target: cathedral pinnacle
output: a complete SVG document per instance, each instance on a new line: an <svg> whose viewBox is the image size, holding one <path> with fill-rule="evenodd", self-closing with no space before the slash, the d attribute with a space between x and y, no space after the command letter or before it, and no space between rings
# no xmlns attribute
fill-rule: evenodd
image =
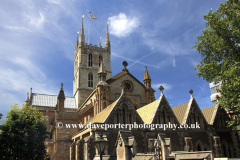
<svg viewBox="0 0 240 160"><path fill-rule="evenodd" d="M85 43L85 39L84 30L83 21L83 17L82 20L80 32L79 39L79 43Z"/></svg>
<svg viewBox="0 0 240 160"><path fill-rule="evenodd" d="M26 96L25 102L28 102L29 100L29 93L27 93L27 98Z"/></svg>
<svg viewBox="0 0 240 160"><path fill-rule="evenodd" d="M105 68L102 60L100 63L100 66L98 72L99 78L99 82L104 81L105 82L106 81L106 77L107 73L105 72Z"/></svg>
<svg viewBox="0 0 240 160"><path fill-rule="evenodd" d="M147 69L147 67L145 64L145 71L143 80L146 87L149 88L151 87L151 79Z"/></svg>
<svg viewBox="0 0 240 160"><path fill-rule="evenodd" d="M58 99L65 99L65 96L63 88L63 83L61 83L61 87L58 97Z"/></svg>
<svg viewBox="0 0 240 160"><path fill-rule="evenodd" d="M143 81L147 80L151 80L150 76L147 69L147 66L145 64L145 70L144 77Z"/></svg>
<svg viewBox="0 0 240 160"><path fill-rule="evenodd" d="M111 52L110 47L110 43L108 30L108 26L107 24L106 35L105 46L108 50L108 52ZM109 25L109 22L108 23Z"/></svg>
<svg viewBox="0 0 240 160"><path fill-rule="evenodd" d="M30 103L29 94L29 93L27 93L27 96L25 100L25 103L28 107Z"/></svg>
<svg viewBox="0 0 240 160"><path fill-rule="evenodd" d="M103 64L103 61L100 62L100 66L98 72L99 73L105 73L105 68Z"/></svg>
<svg viewBox="0 0 240 160"><path fill-rule="evenodd" d="M105 44L106 42L109 43L110 42L109 38L108 27L107 25L106 34L106 39Z"/></svg>

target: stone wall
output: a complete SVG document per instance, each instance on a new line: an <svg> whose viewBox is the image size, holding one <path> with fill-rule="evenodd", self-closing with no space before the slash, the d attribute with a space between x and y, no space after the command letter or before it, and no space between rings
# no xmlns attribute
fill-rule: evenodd
<svg viewBox="0 0 240 160"><path fill-rule="evenodd" d="M113 102L117 99L118 99L120 95L122 90L121 85L124 81L128 80L128 81L132 82L133 86L133 88L130 92L126 92L126 95L130 98L131 98L133 102L135 102L141 107L145 105L146 104L145 95L145 88L141 85L134 79L130 76L128 75L126 75L122 77L110 84L111 87L110 92L110 101Z"/></svg>

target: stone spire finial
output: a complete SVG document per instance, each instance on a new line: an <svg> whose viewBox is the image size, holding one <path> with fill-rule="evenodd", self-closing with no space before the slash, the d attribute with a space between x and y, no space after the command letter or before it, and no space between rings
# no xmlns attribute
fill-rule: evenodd
<svg viewBox="0 0 240 160"><path fill-rule="evenodd" d="M63 83L61 83L61 87L58 97L57 105L56 106L56 110L59 111L63 112L64 110L64 106L65 96L63 88Z"/></svg>
<svg viewBox="0 0 240 160"><path fill-rule="evenodd" d="M108 26L107 24L106 33L106 39L105 43L108 42L110 42L109 37Z"/></svg>
<svg viewBox="0 0 240 160"><path fill-rule="evenodd" d="M147 66L145 64L145 68L144 79L142 80L151 80L150 76L147 69Z"/></svg>
<svg viewBox="0 0 240 160"><path fill-rule="evenodd" d="M126 68L128 65L129 64L125 61L122 62L122 63L124 67L123 71L127 71L128 73L128 69Z"/></svg>
<svg viewBox="0 0 240 160"><path fill-rule="evenodd" d="M79 43L85 43L85 39L84 30L83 21L83 17L82 20L80 32L79 39Z"/></svg>
<svg viewBox="0 0 240 160"><path fill-rule="evenodd" d="M100 66L98 72L99 82L104 81L105 82L106 81L106 77L107 73L106 74L105 68L102 60L100 63Z"/></svg>
<svg viewBox="0 0 240 160"><path fill-rule="evenodd" d="M144 81L144 84L146 88L151 88L151 79L147 69L147 67L145 64L145 69L143 81Z"/></svg>
<svg viewBox="0 0 240 160"><path fill-rule="evenodd" d="M108 30L108 26L107 24L106 34L105 47L106 49L107 47L107 50L110 54L111 52L111 50L109 36ZM108 23L109 23L109 22L108 21Z"/></svg>
<svg viewBox="0 0 240 160"><path fill-rule="evenodd" d="M99 73L105 73L105 68L103 64L103 61L100 62L100 66L98 72Z"/></svg>
<svg viewBox="0 0 240 160"><path fill-rule="evenodd" d="M58 99L65 99L65 96L63 88L63 83L61 83L61 87L58 97Z"/></svg>
<svg viewBox="0 0 240 160"><path fill-rule="evenodd" d="M189 92L191 96L191 98L193 98L193 94L192 96L193 93L193 90L191 89L190 88Z"/></svg>
<svg viewBox="0 0 240 160"><path fill-rule="evenodd" d="M26 96L25 102L28 102L29 100L29 93L27 93L27 98Z"/></svg>
<svg viewBox="0 0 240 160"><path fill-rule="evenodd" d="M163 93L164 87L161 85L159 88L159 89L161 92L162 95Z"/></svg>
<svg viewBox="0 0 240 160"><path fill-rule="evenodd" d="M29 93L27 93L27 96L25 100L25 103L28 107L30 103Z"/></svg>

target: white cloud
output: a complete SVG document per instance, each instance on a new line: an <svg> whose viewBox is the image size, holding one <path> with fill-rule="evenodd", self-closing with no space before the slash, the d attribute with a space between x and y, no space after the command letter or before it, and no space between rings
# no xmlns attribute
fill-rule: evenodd
<svg viewBox="0 0 240 160"><path fill-rule="evenodd" d="M110 22L109 30L110 34L112 34L118 37L125 37L131 34L135 29L139 27L140 23L138 18L136 17L128 17L123 13L118 14L120 15L109 17L108 19Z"/></svg>
<svg viewBox="0 0 240 160"><path fill-rule="evenodd" d="M39 14L36 18L36 16L28 15L25 16L30 20L30 24L36 27L36 28L40 28L44 25L45 19L44 15L42 14L44 13L39 12Z"/></svg>
<svg viewBox="0 0 240 160"><path fill-rule="evenodd" d="M176 67L176 61L174 55L173 58L173 67Z"/></svg>
<svg viewBox="0 0 240 160"><path fill-rule="evenodd" d="M24 27L14 26L5 26L5 28L13 30L24 30L30 32L32 32L30 30Z"/></svg>
<svg viewBox="0 0 240 160"><path fill-rule="evenodd" d="M37 79L45 79L46 77L44 73L35 65L29 60L31 59L21 58L17 57L12 60L14 64L15 62L19 67L21 66L25 68L26 70L27 68L28 73L32 74L30 75Z"/></svg>
<svg viewBox="0 0 240 160"><path fill-rule="evenodd" d="M47 80L47 78L44 78L40 80L38 79L34 79L33 77L29 76L27 71L22 70L6 69L2 68L0 71L0 74L2 78L0 80L0 88L5 92L3 93L7 93L10 91L18 92L19 93L23 93L29 90L30 87L34 87L37 92L42 93L46 93L51 94L55 93L57 89L53 87L52 87L51 83L52 85L51 81Z"/></svg>
<svg viewBox="0 0 240 160"><path fill-rule="evenodd" d="M60 5L61 3L61 1L59 0L46 0L50 3L52 3Z"/></svg>
<svg viewBox="0 0 240 160"><path fill-rule="evenodd" d="M162 85L164 88L164 90L169 91L167 90L171 90L173 86L169 84L165 83L158 83L156 84L152 84L152 88L156 90Z"/></svg>

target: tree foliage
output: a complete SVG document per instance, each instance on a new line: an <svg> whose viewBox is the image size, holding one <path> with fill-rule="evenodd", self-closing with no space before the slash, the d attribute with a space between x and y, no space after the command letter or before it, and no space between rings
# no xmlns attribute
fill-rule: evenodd
<svg viewBox="0 0 240 160"><path fill-rule="evenodd" d="M222 83L220 91L221 96L219 100L219 105L224 108L233 115L234 118L227 123L235 129L240 125L239 121L240 117L240 4L239 0L228 0L224 3L221 3L219 8L213 13L211 9L208 14L204 14L204 18L206 21L206 27L208 28L203 30L203 35L198 37L198 41L194 47L201 55L202 61L195 66L195 70L199 70L198 75L208 82Z"/></svg>
<svg viewBox="0 0 240 160"><path fill-rule="evenodd" d="M47 119L34 107L22 105L24 106L20 109L16 103L11 108L6 117L6 120L1 122L0 131L1 129L0 138L0 159L14 159L39 160L46 159L47 156L46 151L46 147L44 143L46 137L47 138L49 133L46 130L47 128L45 124Z"/></svg>

